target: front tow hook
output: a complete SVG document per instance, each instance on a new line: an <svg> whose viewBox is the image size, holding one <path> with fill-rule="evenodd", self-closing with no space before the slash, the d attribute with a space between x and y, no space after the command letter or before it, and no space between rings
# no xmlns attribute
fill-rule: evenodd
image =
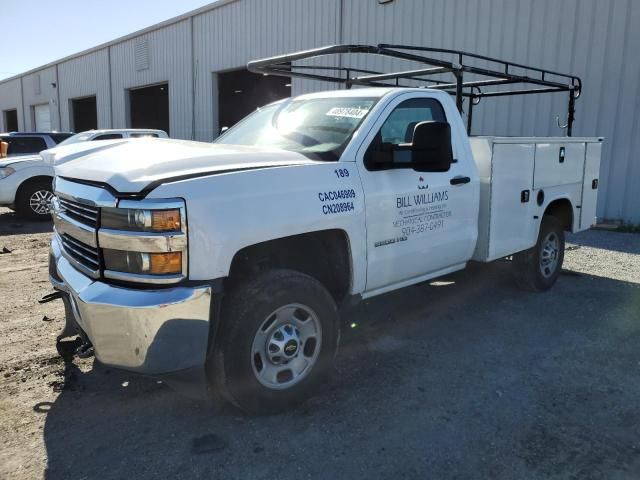
<svg viewBox="0 0 640 480"><path fill-rule="evenodd" d="M58 291L54 291L54 292L44 295L39 301L38 299L38 303L43 304L48 303L57 299L58 299L62 298L63 294L62 292Z"/></svg>
<svg viewBox="0 0 640 480"><path fill-rule="evenodd" d="M90 341L87 341L81 345L76 349L75 354L80 358L84 358L82 359L88 358L94 355L94 348Z"/></svg>

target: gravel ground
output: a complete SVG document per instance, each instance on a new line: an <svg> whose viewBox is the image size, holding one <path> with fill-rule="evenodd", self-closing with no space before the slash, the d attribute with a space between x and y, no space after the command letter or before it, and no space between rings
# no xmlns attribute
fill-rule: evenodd
<svg viewBox="0 0 640 480"><path fill-rule="evenodd" d="M508 261L474 266L433 283L414 286L370 300L343 314L358 327L346 331L335 374L320 394L292 413L264 418L250 418L219 402L189 400L159 383L68 356L73 344L60 347L66 361L56 351L55 338L63 325L62 303L37 304L37 300L50 291L46 267L50 225L21 223L7 209L0 209L0 253L0 280L0 412L0 478L282 478L456 478L529 479L533 478L640 479L640 235L593 231L571 236L564 272L554 289L544 294L523 293L513 286Z"/></svg>

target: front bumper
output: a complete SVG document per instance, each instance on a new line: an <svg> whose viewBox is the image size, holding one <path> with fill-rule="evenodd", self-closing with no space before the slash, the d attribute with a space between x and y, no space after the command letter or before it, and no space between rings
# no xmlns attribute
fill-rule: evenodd
<svg viewBox="0 0 640 480"><path fill-rule="evenodd" d="M50 260L50 280L54 287L67 295L73 319L86 334L93 344L96 357L103 364L144 374L161 376L175 372L202 369L205 364L209 341L212 294L210 285L153 289L139 289L119 287L91 279L76 270L62 254L60 243L55 233L51 242Z"/></svg>

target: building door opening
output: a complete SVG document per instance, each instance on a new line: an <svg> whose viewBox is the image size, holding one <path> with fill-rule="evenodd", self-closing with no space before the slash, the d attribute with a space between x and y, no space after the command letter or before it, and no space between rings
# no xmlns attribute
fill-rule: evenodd
<svg viewBox="0 0 640 480"><path fill-rule="evenodd" d="M97 129L97 116L96 95L84 98L76 99L71 100L72 120L72 129L76 132L80 132L93 129Z"/></svg>
<svg viewBox="0 0 640 480"><path fill-rule="evenodd" d="M129 90L130 124L131 128L150 128L163 130L169 134L169 97L168 95L169 87L167 83L147 87L139 88Z"/></svg>
<svg viewBox="0 0 640 480"><path fill-rule="evenodd" d="M4 120L4 127L5 131L9 132L18 131L18 126L17 109L12 109L10 110L6 110L3 112Z"/></svg>
<svg viewBox="0 0 640 480"><path fill-rule="evenodd" d="M230 127L252 112L257 108L277 100L291 96L291 78L268 75L256 74L243 69L218 74L219 116L219 127Z"/></svg>
<svg viewBox="0 0 640 480"><path fill-rule="evenodd" d="M35 131L40 132L46 132L51 131L51 118L49 104L41 104L32 106L33 124L35 127Z"/></svg>

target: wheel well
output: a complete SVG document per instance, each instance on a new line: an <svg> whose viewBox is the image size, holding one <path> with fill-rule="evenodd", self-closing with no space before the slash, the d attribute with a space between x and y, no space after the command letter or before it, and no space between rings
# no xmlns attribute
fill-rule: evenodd
<svg viewBox="0 0 640 480"><path fill-rule="evenodd" d="M348 239L346 233L341 230L326 230L285 237L261 243L247 247L237 252L232 261L229 276L226 282L232 284L269 268L284 268L298 271L313 277L322 283L329 291L338 303L345 299L351 284L351 265Z"/></svg>
<svg viewBox="0 0 640 480"><path fill-rule="evenodd" d="M40 176L35 176L27 179L20 184L16 192L16 199L18 198L24 189L29 186L38 182L42 182L46 181L51 182L53 181L53 177L48 176L44 175L38 175Z"/></svg>
<svg viewBox="0 0 640 480"><path fill-rule="evenodd" d="M571 203L568 199L559 199L551 202L546 208L544 215L554 216L560 221L565 231L571 231L573 227L573 209Z"/></svg>

